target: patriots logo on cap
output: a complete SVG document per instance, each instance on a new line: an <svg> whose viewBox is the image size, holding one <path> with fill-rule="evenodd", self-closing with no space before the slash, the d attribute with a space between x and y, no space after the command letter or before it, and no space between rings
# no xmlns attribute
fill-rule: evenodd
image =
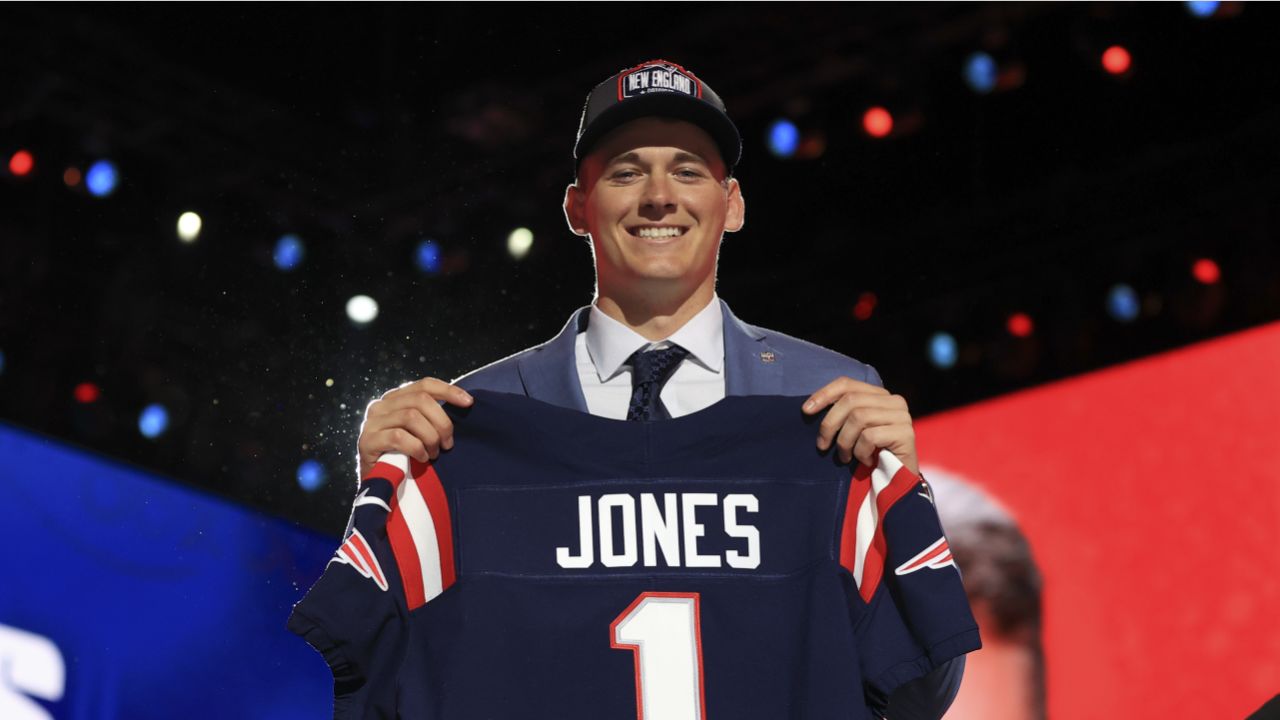
<svg viewBox="0 0 1280 720"><path fill-rule="evenodd" d="M690 73L678 65L667 61L657 60L645 63L622 73L618 78L618 99L622 100L656 92L674 92L701 99L702 89L700 81Z"/></svg>
<svg viewBox="0 0 1280 720"><path fill-rule="evenodd" d="M912 558L895 569L895 574L900 576L912 573L925 568L936 569L955 566L954 560L945 537L942 537Z"/></svg>

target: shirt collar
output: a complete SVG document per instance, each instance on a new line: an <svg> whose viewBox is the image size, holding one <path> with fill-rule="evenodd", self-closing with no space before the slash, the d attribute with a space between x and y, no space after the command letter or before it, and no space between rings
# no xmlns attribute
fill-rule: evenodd
<svg viewBox="0 0 1280 720"><path fill-rule="evenodd" d="M593 304L590 309L590 319L586 332L586 347L601 382L607 381L618 373L631 355L637 350L663 346L668 343L678 344L688 350L690 358L717 374L722 371L724 358L723 316L717 296L713 295L711 302L668 338L657 342L651 342L624 324L610 317Z"/></svg>

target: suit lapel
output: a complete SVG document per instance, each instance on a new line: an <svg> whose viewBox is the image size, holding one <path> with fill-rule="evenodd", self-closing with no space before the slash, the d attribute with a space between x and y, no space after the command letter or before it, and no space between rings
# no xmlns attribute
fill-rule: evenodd
<svg viewBox="0 0 1280 720"><path fill-rule="evenodd" d="M577 373L575 345L578 332L584 327L590 307L583 307L574 313L559 334L518 361L518 368L525 391L529 397L556 405L587 412L586 402Z"/></svg>
<svg viewBox="0 0 1280 720"><path fill-rule="evenodd" d="M731 311L726 303L721 299L725 346L725 378L726 396L783 395L782 364L785 360L767 341L765 333L760 329L740 321Z"/></svg>

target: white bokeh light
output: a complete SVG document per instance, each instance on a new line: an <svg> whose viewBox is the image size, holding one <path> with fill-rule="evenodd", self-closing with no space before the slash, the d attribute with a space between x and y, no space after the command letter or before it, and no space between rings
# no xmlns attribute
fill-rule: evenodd
<svg viewBox="0 0 1280 720"><path fill-rule="evenodd" d="M377 302L372 298L366 295L356 295L349 299L346 305L346 311L349 318L354 322L358 324L366 324L373 321L377 317L379 310Z"/></svg>
<svg viewBox="0 0 1280 720"><path fill-rule="evenodd" d="M177 231L179 239L185 243L192 243L197 239L202 227L202 219L197 213L189 211L181 214L177 223Z"/></svg>
<svg viewBox="0 0 1280 720"><path fill-rule="evenodd" d="M514 259L519 260L523 259L528 253L532 246L534 239L532 231L526 228L521 227L512 231L508 237L507 242L507 247L509 252Z"/></svg>

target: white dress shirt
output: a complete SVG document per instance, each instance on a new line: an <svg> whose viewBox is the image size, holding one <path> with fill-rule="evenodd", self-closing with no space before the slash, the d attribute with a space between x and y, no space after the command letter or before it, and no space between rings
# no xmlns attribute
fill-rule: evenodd
<svg viewBox="0 0 1280 720"><path fill-rule="evenodd" d="M575 349L577 371L590 414L625 421L632 392L632 367L626 362L635 351L657 349L677 344L689 351L665 384L659 397L672 417L678 417L701 410L725 397L723 317L718 299L714 294L711 302L668 338L657 342L651 342L630 328L607 315L595 305L591 307L588 328L577 335Z"/></svg>

